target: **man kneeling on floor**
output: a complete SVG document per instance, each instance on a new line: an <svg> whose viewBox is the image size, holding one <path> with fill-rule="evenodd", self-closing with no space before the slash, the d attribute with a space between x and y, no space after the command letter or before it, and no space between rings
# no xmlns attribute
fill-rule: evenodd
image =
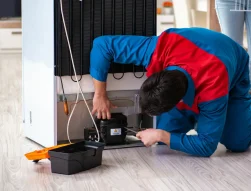
<svg viewBox="0 0 251 191"><path fill-rule="evenodd" d="M110 119L110 109L114 107L107 98L106 91L106 81L111 62L123 64L130 64L141 65L146 68L148 78L143 84L140 91L140 105L143 112L151 116L157 116L157 129L149 129L138 133L137 136L146 146L150 146L156 143L166 144L172 149L198 156L211 156L215 151L219 142L226 146L226 148L234 152L243 152L247 150L251 143L251 112L250 107L251 99L249 93L250 86L249 73L249 57L245 50L239 45L228 37L220 33L205 29L199 28L186 28L182 29L169 29L165 31L159 36L150 37L136 36L103 36L95 39L91 53L91 60L90 73L93 78L95 88L95 92L93 104L93 114L97 114L98 118ZM187 135L186 133L194 128L197 123L197 135Z"/></svg>

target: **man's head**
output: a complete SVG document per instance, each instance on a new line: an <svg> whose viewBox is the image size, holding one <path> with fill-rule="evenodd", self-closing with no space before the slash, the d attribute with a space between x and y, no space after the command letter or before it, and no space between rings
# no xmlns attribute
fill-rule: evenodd
<svg viewBox="0 0 251 191"><path fill-rule="evenodd" d="M188 81L187 78L184 73L181 72L177 70L169 71L164 71L154 74L145 81L142 86L140 92L140 105L143 113L145 113L152 116L155 116L159 115L164 112L167 112L176 106L179 101L185 96L187 89L188 85Z"/></svg>

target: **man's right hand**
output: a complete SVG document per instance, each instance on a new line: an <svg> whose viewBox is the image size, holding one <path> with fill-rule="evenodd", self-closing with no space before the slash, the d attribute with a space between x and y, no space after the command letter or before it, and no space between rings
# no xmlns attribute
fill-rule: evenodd
<svg viewBox="0 0 251 191"><path fill-rule="evenodd" d="M100 119L109 119L111 118L111 114L110 111L112 108L116 108L116 106L115 106L111 103L106 95L96 95L95 93L93 100L93 106L92 115L97 114L97 118Z"/></svg>

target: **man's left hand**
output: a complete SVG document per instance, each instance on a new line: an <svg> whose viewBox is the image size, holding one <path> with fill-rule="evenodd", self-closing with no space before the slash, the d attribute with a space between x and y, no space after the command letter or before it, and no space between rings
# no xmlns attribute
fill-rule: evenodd
<svg viewBox="0 0 251 191"><path fill-rule="evenodd" d="M161 135L161 130L155 129L148 129L143 131L142 131L138 133L137 134L136 136L143 142L146 147L149 147L155 144L160 141Z"/></svg>
<svg viewBox="0 0 251 191"><path fill-rule="evenodd" d="M136 136L143 142L146 147L149 147L157 143L158 142L162 142L169 146L170 146L170 133L160 129L148 129L143 131L142 131L138 133L137 134Z"/></svg>

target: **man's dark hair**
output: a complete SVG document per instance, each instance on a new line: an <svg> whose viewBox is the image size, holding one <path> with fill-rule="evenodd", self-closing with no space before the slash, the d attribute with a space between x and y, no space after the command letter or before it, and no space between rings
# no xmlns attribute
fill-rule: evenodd
<svg viewBox="0 0 251 191"><path fill-rule="evenodd" d="M188 81L186 75L180 71L176 70L168 71L165 70L154 74L147 79L143 84L140 90L140 104L142 112L152 116L156 116L169 111L177 105L181 99L185 96L188 85Z"/></svg>

